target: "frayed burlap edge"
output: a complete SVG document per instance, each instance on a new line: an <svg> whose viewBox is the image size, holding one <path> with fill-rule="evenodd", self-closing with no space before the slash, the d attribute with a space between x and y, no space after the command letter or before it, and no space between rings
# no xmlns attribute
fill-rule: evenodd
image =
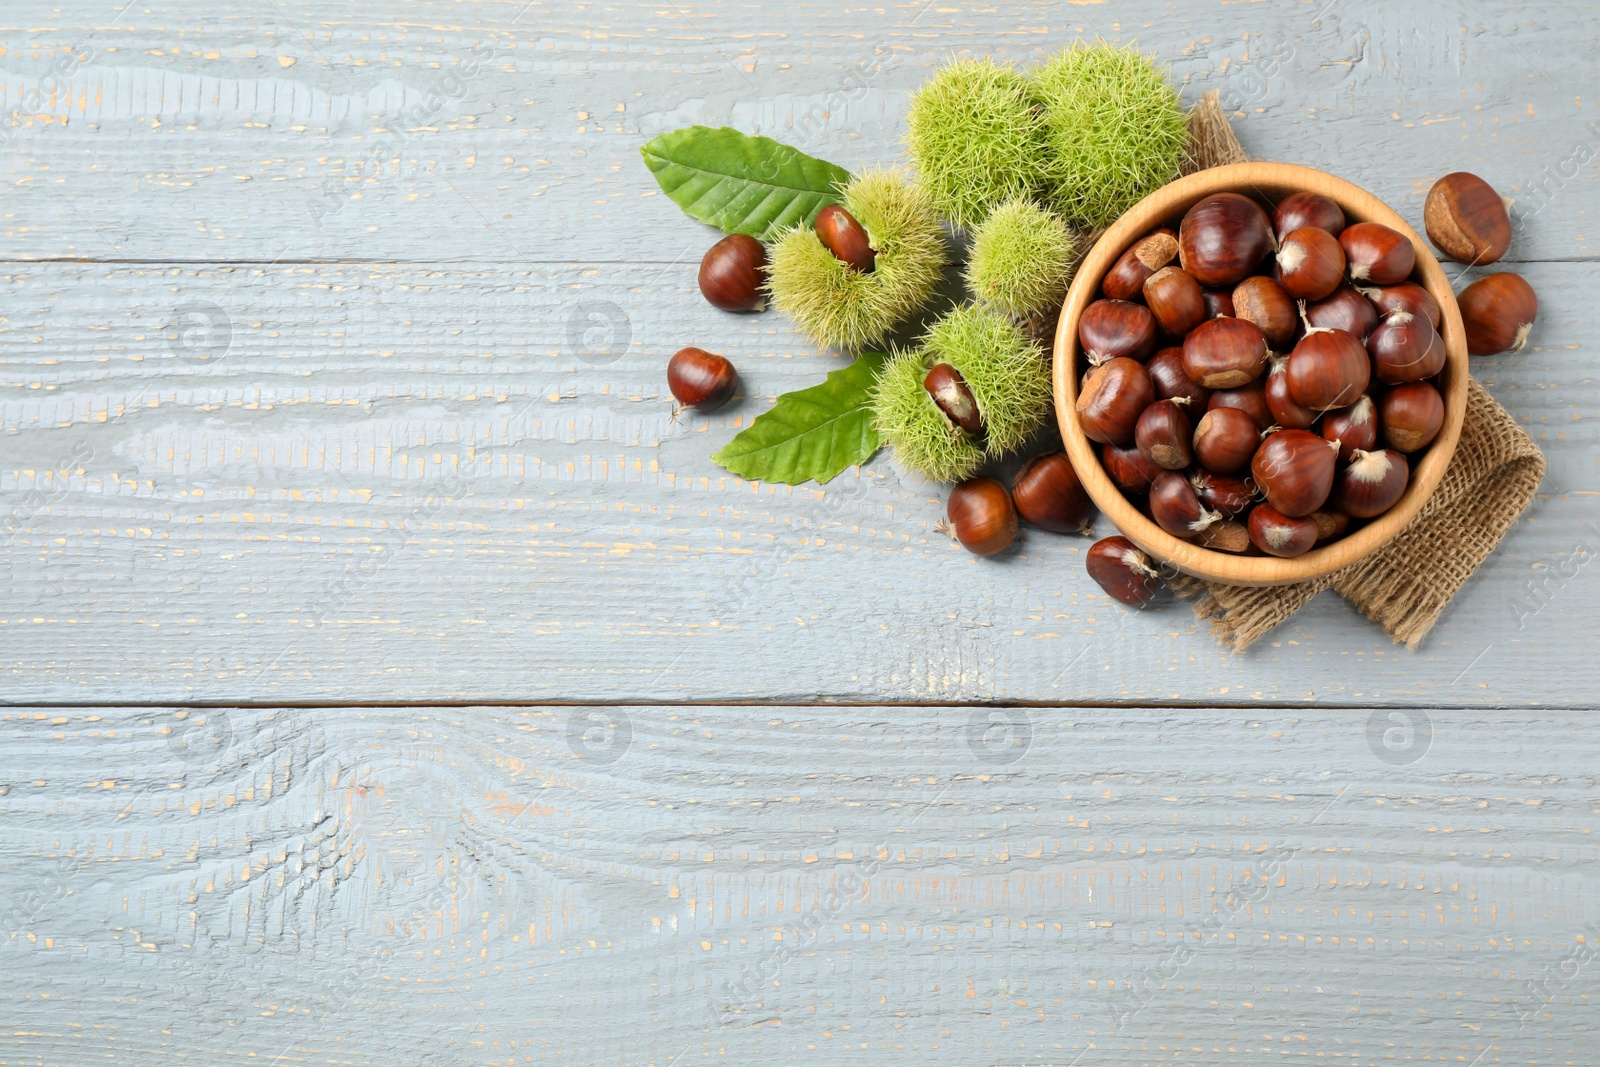
<svg viewBox="0 0 1600 1067"><path fill-rule="evenodd" d="M1491 552L1534 497L1547 469L1545 457L1512 417L1474 380L1469 379L1466 414L1457 450L1438 488L1418 516L1385 549L1333 575L1300 585L1263 588L1235 587L1182 576L1170 584L1178 594L1188 600L1197 618L1209 622L1218 640L1240 652L1287 620L1325 589L1333 588L1366 617L1382 626L1394 641L1415 650L1464 583ZM1190 150L1184 173L1247 160L1214 93L1210 93L1189 113Z"/></svg>

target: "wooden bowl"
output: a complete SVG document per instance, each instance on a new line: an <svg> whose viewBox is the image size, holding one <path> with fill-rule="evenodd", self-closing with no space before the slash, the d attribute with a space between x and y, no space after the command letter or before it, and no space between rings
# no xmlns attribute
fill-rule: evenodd
<svg viewBox="0 0 1600 1067"><path fill-rule="evenodd" d="M1448 279L1424 241L1397 213L1366 191L1346 181L1313 169L1277 163L1242 163L1205 170L1177 180L1141 200L1106 231L1082 261L1065 300L1054 343L1054 396L1064 446L1088 493L1118 530L1151 556L1197 578L1238 586L1271 586L1302 582L1338 571L1388 544L1417 514L1439 484L1454 454L1463 423L1467 396L1468 358L1461 314ZM1342 207L1348 223L1378 222L1408 236L1416 252L1416 268L1411 276L1431 294L1442 310L1441 332L1447 349L1447 362L1437 380L1446 407L1443 429L1414 468L1407 491L1391 509L1349 535L1295 558L1233 555L1209 550L1171 535L1143 515L1110 479L1079 422L1075 408L1081 371L1077 339L1079 316L1098 295L1102 278L1126 248L1138 238L1164 224L1176 228L1188 207L1217 192L1235 192L1272 203L1297 190L1324 194Z"/></svg>

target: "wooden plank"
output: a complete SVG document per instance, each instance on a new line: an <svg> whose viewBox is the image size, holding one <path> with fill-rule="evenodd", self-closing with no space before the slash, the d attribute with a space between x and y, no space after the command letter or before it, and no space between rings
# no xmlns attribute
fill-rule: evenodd
<svg viewBox="0 0 1600 1067"><path fill-rule="evenodd" d="M12 1063L484 1063L1145 1064L1161 1058L1222 1065L1289 1055L1351 1063L1574 1064L1593 1058L1597 739L1584 714L1482 711L866 708L639 707L218 711L14 710L0 723L1 839L0 1058Z"/></svg>
<svg viewBox="0 0 1600 1067"><path fill-rule="evenodd" d="M159 7L65 11L32 1L8 7L0 68L6 182L3 257L211 261L335 260L536 262L569 258L631 263L700 255L708 240L657 191L636 150L655 133L696 122L768 133L853 168L897 161L905 96L947 55L993 54L1028 63L1082 36L1134 40L1169 63L1187 98L1218 87L1237 114L1245 147L1262 158L1312 163L1354 180L1416 220L1429 185L1446 171L1471 168L1520 202L1515 259L1594 259L1600 242L1592 185L1600 137L1593 85L1600 81L1599 16L1582 0L1526 5L1485 0L1455 9L1364 0L1251 3L1127 0L1112 7L1039 2L974 9L909 0L881 9L791 2L780 21L756 4L700 10L627 4L550 5L519 0L410 0L402 9L374 0L341 5L335 18L317 0L219 3L179 14Z"/></svg>
<svg viewBox="0 0 1600 1067"><path fill-rule="evenodd" d="M11 595L0 617L0 662L11 701L224 700L310 701L539 700L1185 701L1592 705L1600 616L1591 563L1600 549L1592 300L1600 264L1532 265L1543 313L1528 352L1475 362L1481 377L1540 441L1552 460L1546 493L1452 607L1419 654L1406 653L1330 596L1246 656L1227 655L1181 605L1136 615L1107 600L1081 570L1086 540L1029 532L1016 552L993 562L970 557L939 531L943 492L898 471L888 454L822 488L749 485L716 468L708 456L782 392L819 380L839 359L800 348L775 316L725 316L693 293L694 266L534 269L385 266L171 267L35 263L8 271L9 313L0 333L0 409L8 436L0 477ZM711 339L739 365L748 395L715 415L672 417L661 366L679 345ZM567 324L591 313L616 318L610 349L599 326L574 348Z"/></svg>

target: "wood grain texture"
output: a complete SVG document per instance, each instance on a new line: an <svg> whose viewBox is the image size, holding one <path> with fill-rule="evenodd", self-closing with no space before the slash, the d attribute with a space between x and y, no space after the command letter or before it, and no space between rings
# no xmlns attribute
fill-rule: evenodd
<svg viewBox="0 0 1600 1067"><path fill-rule="evenodd" d="M1586 714L1328 709L1269 711L908 708L634 708L8 712L0 725L0 900L0 1063L625 1064L749 1063L899 1065L1235 1063L1287 1058L1352 1063L1592 1064L1599 750Z"/></svg>

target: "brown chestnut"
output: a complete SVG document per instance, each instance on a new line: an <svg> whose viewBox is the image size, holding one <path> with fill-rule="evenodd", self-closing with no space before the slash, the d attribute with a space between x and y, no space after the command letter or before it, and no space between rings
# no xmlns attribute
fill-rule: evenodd
<svg viewBox="0 0 1600 1067"><path fill-rule="evenodd" d="M1152 385L1143 365L1128 357L1117 357L1095 368L1089 373L1075 406L1087 437L1099 442L1126 446L1133 443L1136 425L1140 415L1155 399Z"/></svg>
<svg viewBox="0 0 1600 1067"><path fill-rule="evenodd" d="M1251 461L1252 479L1275 509L1288 516L1301 518L1320 508L1327 500L1332 487L1337 463L1338 446L1307 431L1297 430L1282 430L1267 436Z"/></svg>
<svg viewBox="0 0 1600 1067"><path fill-rule="evenodd" d="M685 347L677 352L668 362L667 373L668 386L673 396L683 405L705 411L713 410L725 403L733 394L737 380L735 369L726 358L695 347Z"/></svg>
<svg viewBox="0 0 1600 1067"><path fill-rule="evenodd" d="M1146 365L1157 400L1185 398L1189 401L1188 411L1193 412L1205 411L1212 391L1192 381L1185 372L1181 347L1174 346L1159 350Z"/></svg>
<svg viewBox="0 0 1600 1067"><path fill-rule="evenodd" d="M1370 518L1385 512L1396 503L1404 492L1409 479L1409 465L1404 455L1394 450L1357 451L1348 466L1340 473L1333 490L1332 499L1335 508L1354 518Z"/></svg>
<svg viewBox="0 0 1600 1067"><path fill-rule="evenodd" d="M1491 355L1506 351L1518 352L1524 347L1537 315L1538 305L1535 293L1525 280L1513 272L1491 274L1468 286L1457 298L1464 323L1468 350L1472 355Z"/></svg>
<svg viewBox="0 0 1600 1067"><path fill-rule="evenodd" d="M1425 229L1434 245L1455 262L1471 265L1485 265L1499 260L1508 250L1511 238L1511 223L1505 201L1485 180L1469 172L1456 172L1443 176L1430 190L1424 205Z"/></svg>
<svg viewBox="0 0 1600 1067"><path fill-rule="evenodd" d="M761 242L748 234L732 234L721 239L705 253L698 274L698 286L708 302L721 309L731 311L761 311L765 305L764 286L767 275L767 253Z"/></svg>
<svg viewBox="0 0 1600 1067"><path fill-rule="evenodd" d="M1274 418L1266 397L1264 378L1242 387L1213 392L1207 406L1209 411L1227 407L1241 410L1251 417L1259 429L1264 431L1274 425Z"/></svg>
<svg viewBox="0 0 1600 1067"><path fill-rule="evenodd" d="M1177 471L1165 470L1152 483L1149 498L1152 517L1163 530L1177 537L1186 538L1194 536L1222 518L1221 514L1204 506L1187 478Z"/></svg>
<svg viewBox="0 0 1600 1067"><path fill-rule="evenodd" d="M1303 227L1290 233L1282 239L1276 258L1278 282L1288 294L1296 299L1310 301L1320 300L1332 294L1341 284L1346 265L1345 253L1338 240L1324 229L1313 227Z"/></svg>
<svg viewBox="0 0 1600 1067"><path fill-rule="evenodd" d="M952 490L947 503L947 518L961 544L975 554L987 556L1004 551L1014 540L1018 527L1018 517L1009 493L1001 483L989 477L977 477L959 483Z"/></svg>
<svg viewBox="0 0 1600 1067"><path fill-rule="evenodd" d="M1359 288L1359 292L1375 306L1380 316L1387 316L1394 311L1402 311L1417 317L1425 317L1436 330L1441 327L1442 315L1440 307L1428 291L1416 283L1407 281L1391 286Z"/></svg>
<svg viewBox="0 0 1600 1067"><path fill-rule="evenodd" d="M1223 316L1234 317L1236 313L1230 290L1204 289L1202 295L1207 319Z"/></svg>
<svg viewBox="0 0 1600 1067"><path fill-rule="evenodd" d="M1248 553L1252 545L1246 524L1228 519L1211 525L1197 535L1194 539L1197 544L1206 549L1234 554L1243 554Z"/></svg>
<svg viewBox="0 0 1600 1067"><path fill-rule="evenodd" d="M1201 323L1184 340L1183 346L1185 371L1190 378L1199 384L1212 389L1229 389L1245 385L1259 377L1266 364L1267 346L1263 332L1253 323L1241 318L1218 318Z"/></svg>
<svg viewBox="0 0 1600 1067"><path fill-rule="evenodd" d="M1377 285L1393 285L1405 280L1411 273L1415 264L1415 250L1411 242L1401 233L1381 224L1373 223L1357 223L1346 228L1338 238L1346 257L1350 276L1355 281L1365 281Z"/></svg>
<svg viewBox="0 0 1600 1067"><path fill-rule="evenodd" d="M1051 532L1089 534L1096 508L1064 452L1053 452L1040 455L1029 461L1014 478L1011 493L1014 504L1021 517L1032 525Z"/></svg>
<svg viewBox="0 0 1600 1067"><path fill-rule="evenodd" d="M1438 373L1443 367L1447 357L1447 352L1441 336L1424 317L1414 317L1408 312L1397 310L1390 313L1368 339L1367 346L1374 374L1383 384L1395 384L1424 379Z"/></svg>
<svg viewBox="0 0 1600 1067"><path fill-rule="evenodd" d="M1286 373L1288 356L1278 356L1271 359L1268 373L1265 379L1265 390L1266 400L1275 424L1282 428L1309 429L1320 413L1298 403L1289 392Z"/></svg>
<svg viewBox="0 0 1600 1067"><path fill-rule="evenodd" d="M875 268L875 251L871 245L867 231L849 211L838 205L827 205L818 212L814 220L813 227L821 243L839 260L858 273L872 273Z"/></svg>
<svg viewBox="0 0 1600 1067"><path fill-rule="evenodd" d="M1320 301L1309 303L1304 314L1309 327L1340 329L1363 342L1378 324L1379 316L1372 303L1361 295L1356 289L1347 285L1342 285L1329 296Z"/></svg>
<svg viewBox="0 0 1600 1067"><path fill-rule="evenodd" d="M1376 446L1378 435L1377 407L1369 396L1363 395L1352 405L1327 412L1323 420L1322 435L1326 440L1338 443L1340 460L1350 461L1353 452L1370 450Z"/></svg>
<svg viewBox="0 0 1600 1067"><path fill-rule="evenodd" d="M1111 479L1127 495L1142 495L1148 493L1153 480L1164 470L1143 456L1136 447L1123 448L1113 445L1104 445L1101 450L1101 461Z"/></svg>
<svg viewBox="0 0 1600 1067"><path fill-rule="evenodd" d="M933 401L954 425L969 434L977 435L983 431L982 417L973 394L958 370L946 363L936 363L924 378L924 387Z"/></svg>
<svg viewBox="0 0 1600 1067"><path fill-rule="evenodd" d="M1186 212L1180 224L1178 237L1180 265L1203 285L1212 287L1233 286L1254 272L1275 245L1271 225L1263 209L1251 199L1235 193L1218 193L1199 201Z"/></svg>
<svg viewBox="0 0 1600 1067"><path fill-rule="evenodd" d="M1247 479L1241 479L1219 474L1206 470L1199 470L1190 475L1190 482L1201 502L1228 517L1232 517L1248 509L1257 499L1256 487Z"/></svg>
<svg viewBox="0 0 1600 1067"><path fill-rule="evenodd" d="M1287 516L1268 503L1262 503L1252 510L1246 523L1252 543L1263 552L1278 557L1290 558L1304 554L1317 544L1318 524L1309 517Z"/></svg>
<svg viewBox="0 0 1600 1067"><path fill-rule="evenodd" d="M1296 337L1300 324L1295 302L1280 284L1265 276L1252 276L1239 283L1232 295L1232 303L1236 310L1236 317L1252 322L1260 329L1269 348L1278 351L1286 350Z"/></svg>
<svg viewBox="0 0 1600 1067"><path fill-rule="evenodd" d="M1248 465L1260 443L1260 433L1253 419L1245 412L1236 408L1221 407L1207 411L1200 419L1193 433L1193 452L1203 467L1220 474L1230 474L1243 469Z"/></svg>
<svg viewBox="0 0 1600 1067"><path fill-rule="evenodd" d="M1092 302L1084 309L1079 320L1079 342L1089 363L1097 366L1120 356L1143 361L1154 350L1157 337L1157 323L1150 310L1142 305L1122 300L1103 299Z"/></svg>
<svg viewBox="0 0 1600 1067"><path fill-rule="evenodd" d="M1179 252L1176 235L1170 228L1162 228L1141 239L1123 253L1102 280L1102 291L1105 297L1121 300L1133 300L1139 296L1147 279L1173 261Z"/></svg>
<svg viewBox="0 0 1600 1067"><path fill-rule="evenodd" d="M1162 585L1161 575L1148 556L1124 536L1114 536L1097 541L1086 554L1086 569L1088 574L1106 593L1122 603L1135 607L1142 607L1156 596Z"/></svg>
<svg viewBox="0 0 1600 1067"><path fill-rule="evenodd" d="M1331 199L1321 194L1301 191L1291 194L1278 204L1274 214L1275 233L1281 240L1293 231L1306 227L1320 228L1336 238L1345 227L1345 217L1341 208Z"/></svg>
<svg viewBox="0 0 1600 1067"><path fill-rule="evenodd" d="M1336 539L1343 536L1347 532L1351 521L1349 516L1340 511L1318 510L1307 516L1317 524L1317 539L1318 543Z"/></svg>
<svg viewBox="0 0 1600 1067"><path fill-rule="evenodd" d="M1181 338L1206 318L1202 289L1198 282L1179 267L1167 266L1152 275L1144 284L1143 293L1146 304L1162 328L1169 334Z"/></svg>
<svg viewBox="0 0 1600 1067"><path fill-rule="evenodd" d="M1373 369L1366 350L1353 336L1340 330L1312 328L1291 353L1285 372L1287 390L1295 402L1310 410L1325 411L1351 404L1366 391Z"/></svg>
<svg viewBox="0 0 1600 1067"><path fill-rule="evenodd" d="M1191 438L1193 434L1192 423L1184 409L1188 401L1158 400L1146 407L1137 420L1135 438L1138 450L1147 459L1166 470L1180 470L1188 466L1193 457Z"/></svg>
<svg viewBox="0 0 1600 1067"><path fill-rule="evenodd" d="M1415 452L1430 444L1442 428L1445 417L1445 409L1441 394L1431 382L1418 381L1398 385L1384 393L1378 403L1378 413L1384 436L1389 446L1403 452Z"/></svg>

